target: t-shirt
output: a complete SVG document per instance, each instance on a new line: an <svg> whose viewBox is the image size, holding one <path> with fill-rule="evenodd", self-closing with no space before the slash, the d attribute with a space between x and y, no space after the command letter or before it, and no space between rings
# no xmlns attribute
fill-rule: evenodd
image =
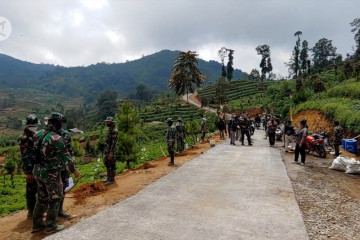
<svg viewBox="0 0 360 240"><path fill-rule="evenodd" d="M294 128L291 124L287 124L285 127L285 133L289 136L295 135L294 134Z"/></svg>
<svg viewBox="0 0 360 240"><path fill-rule="evenodd" d="M300 130L299 131L297 134L297 139L296 144L300 144L303 137L306 137L308 134L308 129L305 127Z"/></svg>

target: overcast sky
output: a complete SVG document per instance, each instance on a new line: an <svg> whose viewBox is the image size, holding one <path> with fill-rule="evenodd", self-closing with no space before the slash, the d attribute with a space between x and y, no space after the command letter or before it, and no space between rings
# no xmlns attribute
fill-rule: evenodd
<svg viewBox="0 0 360 240"><path fill-rule="evenodd" d="M88 65L104 61L110 63L136 59L164 49L197 51L202 59L220 61L216 52L223 46L234 49L234 66L249 73L252 68L259 68L260 56L256 55L255 47L261 44L266 44L270 46L274 72L285 76L289 73L284 65L289 59L296 40L293 35L297 31L303 31L302 39L308 40L311 48L321 37L331 39L342 55L352 51L354 40L349 23L356 18L360 18L360 0L0 0L0 16L8 19L12 25L12 32L9 38L0 42L0 52L22 60L38 63L42 62L68 66Z"/></svg>

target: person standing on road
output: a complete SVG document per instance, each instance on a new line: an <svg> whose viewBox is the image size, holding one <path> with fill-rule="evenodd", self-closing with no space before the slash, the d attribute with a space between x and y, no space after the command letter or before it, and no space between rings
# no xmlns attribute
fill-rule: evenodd
<svg viewBox="0 0 360 240"><path fill-rule="evenodd" d="M170 155L170 159L169 166L174 165L175 152L174 151L176 136L176 128L173 124L173 122L172 118L168 118L166 122L167 122L168 128L166 135L167 147L168 151Z"/></svg>
<svg viewBox="0 0 360 240"><path fill-rule="evenodd" d="M176 140L177 152L180 154L184 151L185 147L186 129L185 125L182 123L182 119L180 117L177 121L176 126Z"/></svg>
<svg viewBox="0 0 360 240"><path fill-rule="evenodd" d="M49 234L55 232L63 230L66 226L57 224L58 214L60 202L63 197L63 189L61 177L61 170L64 165L78 178L80 174L68 163L71 161L71 157L67 149L61 136L56 133L62 128L62 115L58 113L51 113L46 128L37 133L38 158L36 164L34 164L33 174L38 186L37 201L34 209L32 233L45 229L45 234ZM42 221L43 214L46 210L47 209L46 223Z"/></svg>
<svg viewBox="0 0 360 240"><path fill-rule="evenodd" d="M235 138L236 132L239 128L239 123L238 116L236 116L232 115L231 124L229 131L230 131L230 144L233 145L237 145L235 144L236 136Z"/></svg>
<svg viewBox="0 0 360 240"><path fill-rule="evenodd" d="M220 135L220 139L221 139L225 140L226 128L225 115L222 119L221 117L217 125Z"/></svg>
<svg viewBox="0 0 360 240"><path fill-rule="evenodd" d="M299 124L300 129L297 133L296 147L295 150L295 158L294 163L298 163L299 154L300 152L301 158L301 165L303 166L305 165L306 155L306 151L305 153L306 147L306 138L308 134L308 130L306 126L307 122L304 118L303 120L300 121L300 126Z"/></svg>
<svg viewBox="0 0 360 240"><path fill-rule="evenodd" d="M244 115L243 119L240 123L241 133L241 139L242 145L244 145L244 141L245 135L246 135L249 147L250 146L253 144L251 143L250 130L251 124L247 117L247 115Z"/></svg>
<svg viewBox="0 0 360 240"><path fill-rule="evenodd" d="M37 116L35 114L31 114L26 117L26 126L22 135L19 142L22 164L23 171L26 176L26 201L28 213L27 214L27 218L30 219L33 217L33 213L36 202L37 184L32 173L33 171L35 161L36 153L35 154L36 148L35 135L37 130L37 126L39 123Z"/></svg>
<svg viewBox="0 0 360 240"><path fill-rule="evenodd" d="M206 118L202 118L201 123L201 136L202 142L204 142L207 129L206 126Z"/></svg>
<svg viewBox="0 0 360 240"><path fill-rule="evenodd" d="M107 170L107 178L104 184L106 185L110 185L114 183L115 182L116 168L116 157L115 159L116 149L117 145L118 131L115 126L115 119L112 117L107 117L105 121L107 128L108 126L108 131L106 135L105 141L104 156L104 164Z"/></svg>
<svg viewBox="0 0 360 240"><path fill-rule="evenodd" d="M342 143L342 140L344 136L344 132L342 127L340 126L338 121L334 121L335 128L334 129L334 146L335 152L334 156L336 157L339 156L339 147Z"/></svg>
<svg viewBox="0 0 360 240"><path fill-rule="evenodd" d="M277 124L274 117L272 117L272 118L269 122L267 126L268 133L269 139L270 147L273 147L275 143L275 135L277 127Z"/></svg>
<svg viewBox="0 0 360 240"><path fill-rule="evenodd" d="M292 121L290 120L288 120L285 126L284 134L285 136L285 152L290 152L293 148L294 139L295 131L294 127L292 125ZM291 144L291 146L289 149L289 144Z"/></svg>

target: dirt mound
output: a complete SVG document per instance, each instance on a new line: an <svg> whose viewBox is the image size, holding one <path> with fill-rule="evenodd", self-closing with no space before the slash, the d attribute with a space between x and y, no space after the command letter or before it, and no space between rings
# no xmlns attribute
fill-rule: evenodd
<svg viewBox="0 0 360 240"><path fill-rule="evenodd" d="M131 170L140 170L145 169L145 170L150 168L154 168L158 166L150 163L151 162L145 162L147 163L143 164L140 166L134 169Z"/></svg>
<svg viewBox="0 0 360 240"><path fill-rule="evenodd" d="M102 182L95 182L91 183L87 183L83 184L73 191L74 196L76 200L75 204L78 204L82 202L87 198L90 197L95 196L107 190L106 189L106 188Z"/></svg>
<svg viewBox="0 0 360 240"><path fill-rule="evenodd" d="M320 111L314 110L306 110L308 111L304 111L300 112L293 116L293 124L294 126L298 126L298 125L302 119L306 119L307 120L307 124L309 128L309 132L314 132L319 133L323 131L327 131L331 138L333 134L333 129L334 127L333 122L327 119L325 115L325 114Z"/></svg>

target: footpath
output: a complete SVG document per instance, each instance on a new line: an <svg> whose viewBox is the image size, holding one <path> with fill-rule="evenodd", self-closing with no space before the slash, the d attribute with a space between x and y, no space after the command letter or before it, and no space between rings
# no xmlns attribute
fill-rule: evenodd
<svg viewBox="0 0 360 240"><path fill-rule="evenodd" d="M263 131L257 130L253 137L255 146L241 146L238 141L236 146L231 146L227 140L150 185L137 194L69 228L51 236L46 239L145 239L208 239L285 240L309 240L299 208L294 195L293 189L278 149L269 147L267 141L263 139Z"/></svg>

